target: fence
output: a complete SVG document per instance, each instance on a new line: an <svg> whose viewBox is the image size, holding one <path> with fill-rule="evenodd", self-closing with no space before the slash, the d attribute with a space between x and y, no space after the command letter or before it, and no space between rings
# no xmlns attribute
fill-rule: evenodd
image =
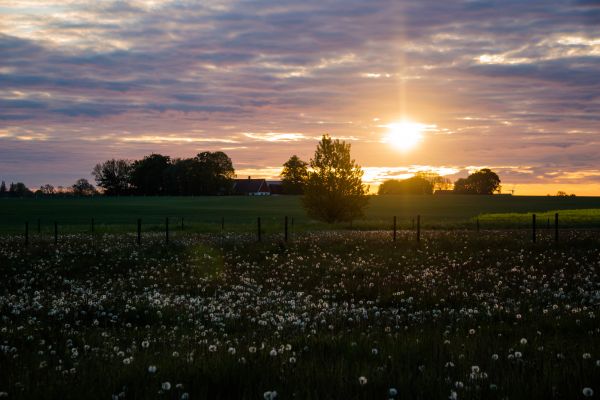
<svg viewBox="0 0 600 400"><path fill-rule="evenodd" d="M248 223L244 224L235 221L231 223L231 229L225 231L228 226L226 218L222 217L208 225L195 223L193 219L165 217L162 226L156 223L156 218L145 224L143 218L138 218L128 224L108 225L114 227L119 227L118 232L128 233L135 232L137 244L142 245L142 232L163 232L165 244L169 244L170 236L173 232L206 233L247 232L251 231ZM110 233L110 229L98 229L107 227L99 223L95 218L90 218L87 229L82 228L82 224L72 225L67 229L59 229L65 227L57 221L43 223L40 217L35 222L36 229L35 236L30 231L31 224L26 220L24 224L23 242L27 247L35 238L39 238L51 228L54 244L58 245L60 234L75 233L88 234L93 237L101 232ZM537 243L541 228L552 232L553 241L558 242L560 238L560 232L562 228L559 224L559 213L555 213L552 225L549 217L545 227L540 225L536 214L531 214L531 222L528 228L531 233L531 243ZM269 233L276 233L282 236L284 242L290 241L296 230L294 217L285 216L278 221L269 218ZM406 230L414 232L413 241L421 242L422 230L422 215L418 215L405 222ZM397 216L392 216L389 226L374 230L391 230L391 237L393 242L398 241L398 232L402 229ZM263 218L257 216L254 228L257 242L262 242L266 232ZM484 227L478 217L471 225L464 227L480 234ZM498 229L498 227L491 225L489 229ZM310 230L303 226L302 231ZM518 226L522 230L526 227ZM80 228L73 231L73 227Z"/></svg>

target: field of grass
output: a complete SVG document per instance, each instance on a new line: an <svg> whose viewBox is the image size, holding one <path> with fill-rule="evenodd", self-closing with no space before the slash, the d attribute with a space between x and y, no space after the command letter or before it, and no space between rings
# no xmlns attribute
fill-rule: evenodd
<svg viewBox="0 0 600 400"><path fill-rule="evenodd" d="M160 234L146 233L140 247L118 235L98 235L93 243L89 235L73 234L62 237L57 248L50 242L37 242L26 248L18 236L0 236L0 396L16 399L279 399L579 399L591 390L600 393L600 281L598 277L600 250L596 233L568 231L558 245L543 239L535 246L510 231L486 231L477 236L467 231L429 231L418 246L406 230L394 245L388 232L320 232L299 234L287 247L276 241L257 242L246 234L208 235L180 234L166 247Z"/></svg>
<svg viewBox="0 0 600 400"><path fill-rule="evenodd" d="M557 210L545 211L536 213L536 224L542 227L553 226L555 217L555 213L559 213L559 223L569 226L586 225L591 226L598 225L600 221L600 207L593 209L563 210ZM478 217L481 223L494 226L515 226L515 224L528 225L532 223L532 213L513 213L499 213L483 214Z"/></svg>
<svg viewBox="0 0 600 400"><path fill-rule="evenodd" d="M97 232L135 231L137 218L141 218L146 230L158 230L163 228L165 217L169 217L174 230L181 225L181 217L188 230L207 232L219 232L224 217L227 231L254 231L256 224L256 217L261 217L264 230L280 232L284 215L294 219L295 229L299 231L306 230L330 229L327 226L308 219L302 207L298 196L273 196L269 197L152 197L88 198L0 199L0 232L22 233L25 221L29 221L32 231L37 231L37 219L41 220L42 230L51 233L53 221L58 221L62 232L83 232L89 230L90 222L94 217ZM600 197L544 197L522 196L464 196L372 196L364 219L353 222L352 227L360 229L388 229L391 225L392 216L397 215L400 228L412 227L412 218L420 213L425 228L472 227L474 218L481 214L544 212L549 210L600 209ZM571 219L569 223L595 227L600 226L600 219L594 214L581 220ZM486 217L487 222L493 223L495 219ZM348 228L347 223L335 228ZM521 220L516 220L515 227L519 226Z"/></svg>

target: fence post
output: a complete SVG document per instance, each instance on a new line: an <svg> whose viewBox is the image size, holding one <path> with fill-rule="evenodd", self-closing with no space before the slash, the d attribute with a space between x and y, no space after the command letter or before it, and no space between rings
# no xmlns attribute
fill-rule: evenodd
<svg viewBox="0 0 600 400"><path fill-rule="evenodd" d="M558 242L559 240L559 231L558 227L559 219L559 214L557 213L556 212L554 217L555 219L554 223L555 227L554 226L555 232L555 242Z"/></svg>
<svg viewBox="0 0 600 400"><path fill-rule="evenodd" d="M221 231L224 231L224 223L225 221L223 216L221 219Z"/></svg>
<svg viewBox="0 0 600 400"><path fill-rule="evenodd" d="M480 223L479 218L477 218L476 223L476 230L478 234L480 231Z"/></svg>
<svg viewBox="0 0 600 400"><path fill-rule="evenodd" d="M414 230L415 228L415 219L413 216L412 221L412 228L410 229Z"/></svg>
<svg viewBox="0 0 600 400"><path fill-rule="evenodd" d="M288 216L285 216L284 221L284 239L286 243L288 240Z"/></svg>
<svg viewBox="0 0 600 400"><path fill-rule="evenodd" d="M291 220L291 229L292 237L295 238L294 221L294 217L292 217Z"/></svg>
<svg viewBox="0 0 600 400"><path fill-rule="evenodd" d="M94 234L94 218L92 218L91 221L91 233Z"/></svg>
<svg viewBox="0 0 600 400"><path fill-rule="evenodd" d="M30 222L26 221L25 226L25 245L28 246L29 242L29 223Z"/></svg>
<svg viewBox="0 0 600 400"><path fill-rule="evenodd" d="M58 226L57 221L54 221L54 241L55 247L58 243Z"/></svg>
<svg viewBox="0 0 600 400"><path fill-rule="evenodd" d="M166 229L165 234L165 238L167 245L169 242L169 219L170 218L166 217L165 222L165 227Z"/></svg>
<svg viewBox="0 0 600 400"><path fill-rule="evenodd" d="M138 218L137 223L137 244L140 245L141 243L141 219Z"/></svg>
<svg viewBox="0 0 600 400"><path fill-rule="evenodd" d="M536 243L536 214L532 214L532 242L535 243Z"/></svg>
<svg viewBox="0 0 600 400"><path fill-rule="evenodd" d="M397 218L395 215L393 218L393 241L395 242L397 238Z"/></svg>
<svg viewBox="0 0 600 400"><path fill-rule="evenodd" d="M420 215L417 215L417 234L416 236L417 242L420 242Z"/></svg>
<svg viewBox="0 0 600 400"><path fill-rule="evenodd" d="M37 233L40 234L41 232L41 220L39 217L37 220Z"/></svg>
<svg viewBox="0 0 600 400"><path fill-rule="evenodd" d="M258 241L261 242L261 219L259 216L257 219L257 226L258 232L257 230L258 236Z"/></svg>
<svg viewBox="0 0 600 400"><path fill-rule="evenodd" d="M184 217L181 217L181 229L183 232L184 228Z"/></svg>

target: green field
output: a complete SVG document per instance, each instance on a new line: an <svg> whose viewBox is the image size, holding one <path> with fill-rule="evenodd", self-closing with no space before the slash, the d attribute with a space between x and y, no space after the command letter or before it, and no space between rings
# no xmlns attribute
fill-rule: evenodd
<svg viewBox="0 0 600 400"><path fill-rule="evenodd" d="M88 229L93 217L97 231L134 231L137 218L142 218L145 230L160 229L168 216L174 229L180 226L182 217L187 230L215 232L221 229L221 217L225 219L226 230L239 231L249 231L254 229L257 217L262 217L263 227L267 232L280 230L283 218L287 215L294 220L296 230L324 229L325 225L309 220L301 206L300 196L273 196L269 197L170 197L72 198L0 199L0 233L22 232L25 221L29 221L32 230L37 230L37 219L41 220L42 230L50 232L53 221L58 221L62 231L80 232ZM600 197L495 196L452 195L448 196L372 196L364 219L353 222L352 227L360 229L385 229L390 227L393 215L397 215L399 227L411 227L413 216L421 215L424 228L471 227L475 218L483 214L544 212L557 210L600 209ZM508 225L518 228L528 221L530 217L515 217L481 216L482 223ZM600 216L596 213L580 213L580 217L568 219L569 224L590 227L600 227ZM344 224L337 228L347 228L350 224Z"/></svg>

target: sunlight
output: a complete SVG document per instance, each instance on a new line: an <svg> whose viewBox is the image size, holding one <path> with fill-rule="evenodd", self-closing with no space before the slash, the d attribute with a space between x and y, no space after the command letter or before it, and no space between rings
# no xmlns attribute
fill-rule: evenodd
<svg viewBox="0 0 600 400"><path fill-rule="evenodd" d="M395 122L384 126L389 129L388 130L387 134L382 142L390 144L396 148L404 151L409 150L416 146L421 141L423 132L427 127L426 125L404 120L405 121Z"/></svg>

